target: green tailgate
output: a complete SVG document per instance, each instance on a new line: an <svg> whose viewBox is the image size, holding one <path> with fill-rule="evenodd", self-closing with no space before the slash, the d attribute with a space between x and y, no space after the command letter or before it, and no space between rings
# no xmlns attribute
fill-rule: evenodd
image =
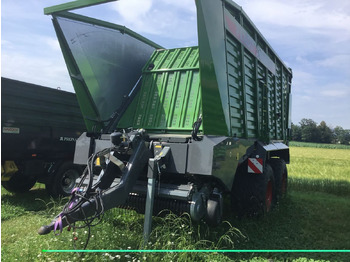
<svg viewBox="0 0 350 262"><path fill-rule="evenodd" d="M160 132L164 133L168 132L175 133L188 132L192 130L192 125L198 118L201 112L201 95L199 73L199 54L198 47L191 47L167 50L156 50L151 57L143 69L142 78L142 86L137 96L127 110L118 125L119 128L126 128L130 127L137 128L144 128L151 132Z"/></svg>

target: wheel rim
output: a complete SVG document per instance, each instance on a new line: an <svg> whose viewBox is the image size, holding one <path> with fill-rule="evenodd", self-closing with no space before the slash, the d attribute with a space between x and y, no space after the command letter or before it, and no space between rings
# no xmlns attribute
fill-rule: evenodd
<svg viewBox="0 0 350 262"><path fill-rule="evenodd" d="M65 193L70 194L75 185L76 178L79 176L77 172L74 170L67 170L62 177L61 184L62 189Z"/></svg>
<svg viewBox="0 0 350 262"><path fill-rule="evenodd" d="M269 180L267 186L266 196L265 198L266 212L269 212L271 210L273 194L272 186L272 182L273 181Z"/></svg>

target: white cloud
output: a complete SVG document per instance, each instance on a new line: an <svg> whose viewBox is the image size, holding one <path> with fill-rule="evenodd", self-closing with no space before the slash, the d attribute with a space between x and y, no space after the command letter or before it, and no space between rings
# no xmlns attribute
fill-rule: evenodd
<svg viewBox="0 0 350 262"><path fill-rule="evenodd" d="M160 37L163 39L169 39L173 39L173 46L183 45L184 40L191 45L195 45L197 41L196 37L197 33L196 22L195 4L194 0L175 1L153 0L140 1L136 0L129 0L127 1L118 1L113 4L113 9L117 11L119 15L113 22L125 25L137 33ZM169 42L166 40L162 40L167 43Z"/></svg>
<svg viewBox="0 0 350 262"><path fill-rule="evenodd" d="M324 90L326 91L322 91L321 94L328 97L338 97L340 98L344 96L349 94L349 92L345 90Z"/></svg>
<svg viewBox="0 0 350 262"><path fill-rule="evenodd" d="M294 123L298 123L302 118L311 118L317 122L326 121L327 124L334 126L338 125L346 128L350 128L350 119L347 114L350 110L350 82L345 82L333 80L333 82L324 84L320 81L317 81L317 76L314 77L315 83L308 85L308 79L304 82L300 81L297 86L299 88L293 88L293 96L292 115Z"/></svg>
<svg viewBox="0 0 350 262"><path fill-rule="evenodd" d="M284 54L281 58L290 60L289 56L297 56L310 59L312 54L318 60L322 60L335 54L350 53L350 18L350 1L341 1L311 0L307 1L303 0L293 0L289 1L277 0L242 0L238 2L242 7L273 47L279 54Z"/></svg>
<svg viewBox="0 0 350 262"><path fill-rule="evenodd" d="M346 100L346 98L350 99L350 81L348 84L340 82L334 82L336 83L327 84L323 86L320 87L320 95L325 97L328 98L337 98L340 100L338 101Z"/></svg>
<svg viewBox="0 0 350 262"><path fill-rule="evenodd" d="M343 54L336 54L328 57L322 60L318 61L318 64L323 67L331 68L336 69L343 71L349 76L350 76L350 53L345 53Z"/></svg>
<svg viewBox="0 0 350 262"><path fill-rule="evenodd" d="M113 6L116 11L127 21L135 21L133 22L141 21L145 18L146 18L152 6L152 0L141 0L143 1L135 0L129 0L125 1L119 1L114 3Z"/></svg>
<svg viewBox="0 0 350 262"><path fill-rule="evenodd" d="M61 52L61 50L58 40L56 38L48 37L43 37L42 40L45 44L53 50L59 52Z"/></svg>
<svg viewBox="0 0 350 262"><path fill-rule="evenodd" d="M14 46L16 45L12 44L12 41L4 40L2 38L1 43L2 50L3 48L12 49L16 47Z"/></svg>
<svg viewBox="0 0 350 262"><path fill-rule="evenodd" d="M1 52L2 59L1 72L2 76L13 79L36 84L55 88L57 87L61 87L61 89L67 91L74 92L71 82L69 78L68 72L62 59L57 58L53 59L48 59L45 57L27 56L29 55L22 54L15 52Z"/></svg>
<svg viewBox="0 0 350 262"><path fill-rule="evenodd" d="M158 0L158 2L161 1L165 3L170 6L177 7L175 8L181 9L185 11L188 11L194 14L196 14L195 0L183 0L179 1L169 0Z"/></svg>
<svg viewBox="0 0 350 262"><path fill-rule="evenodd" d="M327 29L341 29L347 32L350 32L350 10L348 1L334 1L322 0L316 1L294 0L290 1L272 0L267 0L263 1L259 0L243 0L238 2L240 2L244 9L254 21L261 23L266 23L280 26L297 27L304 29L306 28Z"/></svg>

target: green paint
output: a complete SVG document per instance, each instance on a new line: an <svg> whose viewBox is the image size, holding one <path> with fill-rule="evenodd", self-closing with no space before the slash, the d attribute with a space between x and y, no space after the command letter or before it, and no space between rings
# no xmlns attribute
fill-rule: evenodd
<svg viewBox="0 0 350 262"><path fill-rule="evenodd" d="M234 136L239 138L256 139L267 143L271 140L286 140L289 126L289 96L291 88L291 70L286 67L241 8L230 0L196 0L199 47L156 50L160 46L122 26L62 11L106 2L110 0L93 0L83 1L79 0L65 4L46 9L45 13L52 13L61 19L57 23L59 40L89 131L95 125L98 130L104 126L103 120L107 120L123 103L123 97L127 96L142 74L141 89L124 113L117 127L122 128L144 128L151 132L170 133L190 133L193 124L201 113L203 121L201 128L202 134L210 135ZM82 29L94 27L93 31ZM74 21L67 26L68 21ZM73 27L78 32L72 32ZM124 40L128 43L122 44Z"/></svg>
<svg viewBox="0 0 350 262"><path fill-rule="evenodd" d="M76 0L74 1L50 7L44 8L44 14L46 15L53 14L53 13L65 11L77 9L85 7L87 7L104 3L115 1L118 1L116 0Z"/></svg>
<svg viewBox="0 0 350 262"><path fill-rule="evenodd" d="M204 133L208 135L230 135L229 125L230 121L228 110L227 78L225 70L226 65L225 54L225 50L224 35L222 23L223 22L221 1L204 0L200 1L196 0L197 10L198 39L200 54L200 65L203 117L203 125Z"/></svg>
<svg viewBox="0 0 350 262"><path fill-rule="evenodd" d="M198 47L190 47L167 50L156 50L143 68L142 79L142 86L137 96L127 110L118 125L119 128L128 128L132 122L132 127L137 128L143 128L151 132L156 132L189 133L192 129L192 125L199 117L201 110L201 101L199 79L199 68L198 64L199 54Z"/></svg>
<svg viewBox="0 0 350 262"><path fill-rule="evenodd" d="M124 97L128 95L140 77L142 68L149 58L155 48L161 47L154 43L124 27L79 15L68 13L60 13L53 15L54 24L61 47L71 78L88 131L100 131L110 117L124 102ZM121 48L125 52L120 52Z"/></svg>

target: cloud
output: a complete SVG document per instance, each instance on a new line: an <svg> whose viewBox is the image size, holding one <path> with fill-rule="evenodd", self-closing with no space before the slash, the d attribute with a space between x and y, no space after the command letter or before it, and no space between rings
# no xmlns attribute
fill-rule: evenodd
<svg viewBox="0 0 350 262"><path fill-rule="evenodd" d="M284 55L283 59L290 61L296 56L302 57L311 60L322 60L334 55L341 55L344 53L350 53L350 17L350 1L345 1L307 0L294 0L290 1L272 0L242 0L238 2L277 52Z"/></svg>
<svg viewBox="0 0 350 262"><path fill-rule="evenodd" d="M259 0L243 0L238 2L240 2L244 9L254 21L261 23L266 23L286 27L298 27L303 29L307 28L312 29L340 29L350 33L349 23L350 25L350 6L348 1L333 1L331 2L327 0L311 1L299 0L286 1L276 0L267 0L263 1Z"/></svg>
<svg viewBox="0 0 350 262"><path fill-rule="evenodd" d="M42 41L49 47L53 50L59 52L61 52L61 49L58 41L57 38L49 37L42 37Z"/></svg>
<svg viewBox="0 0 350 262"><path fill-rule="evenodd" d="M325 97L326 98L336 98L340 99L337 101L341 101L344 100L345 102L346 97L350 98L350 81L348 84L340 82L336 82L334 83L325 85L320 87L320 95Z"/></svg>
<svg viewBox="0 0 350 262"><path fill-rule="evenodd" d="M350 82L345 82L333 80L333 83L322 83L317 77L311 77L312 80L304 78L305 81L299 81L295 86L293 82L293 88L292 92L293 96L292 103L292 117L294 123L298 123L302 118L311 118L317 122L326 121L327 124L334 126L338 125L346 128L350 128L350 119L347 114L350 110L349 97L350 99Z"/></svg>
<svg viewBox="0 0 350 262"><path fill-rule="evenodd" d="M328 57L322 60L318 61L318 65L322 66L320 67L332 68L338 70L340 70L347 74L349 77L350 75L350 53L344 53L342 54L336 54Z"/></svg>
<svg viewBox="0 0 350 262"><path fill-rule="evenodd" d="M193 13L195 15L196 13L195 0L183 0L179 1L169 0L158 0L158 2L162 1L163 2L170 6L172 6L180 10L181 10Z"/></svg>
<svg viewBox="0 0 350 262"><path fill-rule="evenodd" d="M322 91L321 94L328 97L336 97L340 98L344 96L349 94L349 92L345 90L324 90L326 91Z"/></svg>
<svg viewBox="0 0 350 262"><path fill-rule="evenodd" d="M1 40L1 46L2 48L13 49L16 47L14 46L16 45L12 44L12 41L6 40Z"/></svg>
<svg viewBox="0 0 350 262"><path fill-rule="evenodd" d="M169 43L173 42L173 46L182 46L185 41L190 45L197 45L197 36L195 4L193 0L176 1L162 0L148 0L144 1L132 0L127 1L120 1L113 3L112 7L119 15L119 17L114 19L114 23L120 23L141 34L160 37L162 38L163 43ZM167 44L166 47L170 48Z"/></svg>
<svg viewBox="0 0 350 262"><path fill-rule="evenodd" d="M62 62L63 58L57 57L53 59L48 59L44 57L31 56L26 54L22 54L14 51L15 52L1 52L2 59L1 72L2 76L13 79L36 84L55 88L60 86L62 90L74 92L67 70L63 61Z"/></svg>
<svg viewBox="0 0 350 262"><path fill-rule="evenodd" d="M141 0L143 1L135 0L129 0L127 1L122 1L116 2L113 6L116 11L127 21L132 21L136 23L137 21L141 21L145 18L147 18L147 14L148 14L152 6L152 0Z"/></svg>

